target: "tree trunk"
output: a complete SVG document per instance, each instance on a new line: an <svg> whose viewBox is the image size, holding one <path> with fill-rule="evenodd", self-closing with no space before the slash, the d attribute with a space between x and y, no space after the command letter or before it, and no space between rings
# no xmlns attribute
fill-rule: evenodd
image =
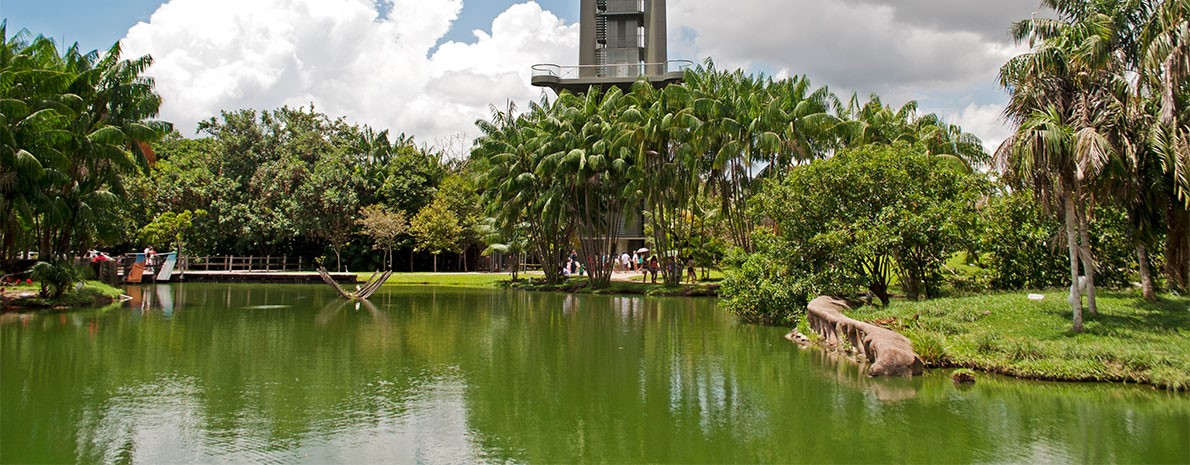
<svg viewBox="0 0 1190 465"><path fill-rule="evenodd" d="M1136 247L1136 251L1139 267L1139 273L1141 281L1142 292L1143 298L1147 301L1153 302L1157 300L1154 285L1151 274L1149 261L1146 248L1143 243L1138 243Z"/></svg>
<svg viewBox="0 0 1190 465"><path fill-rule="evenodd" d="M409 271L412 273L414 270L414 250L410 248L409 257Z"/></svg>
<svg viewBox="0 0 1190 465"><path fill-rule="evenodd" d="M1168 227L1165 248L1165 273L1170 287L1184 293L1190 290L1190 213L1176 197L1171 197L1166 210L1166 219Z"/></svg>
<svg viewBox="0 0 1190 465"><path fill-rule="evenodd" d="M433 272L437 274L437 268L438 254L437 253L433 254L432 253L433 259Z"/></svg>
<svg viewBox="0 0 1190 465"><path fill-rule="evenodd" d="M871 293L881 300L882 306L887 307L890 301L890 297L888 292L889 284L887 277L889 264L887 257L877 257L865 265L866 270L869 274L868 283L868 288Z"/></svg>
<svg viewBox="0 0 1190 465"><path fill-rule="evenodd" d="M1071 283L1070 292L1068 300L1071 306L1073 315L1073 331L1081 333L1083 329L1083 324L1081 300L1081 294L1079 290L1078 274L1079 262L1079 252L1077 232L1077 219L1072 190L1068 186L1063 191L1065 216L1065 227L1068 244L1068 252L1070 261Z"/></svg>
<svg viewBox="0 0 1190 465"><path fill-rule="evenodd" d="M1081 242L1080 249L1080 259L1084 273L1085 279L1085 289L1087 296L1088 311L1092 315L1098 315L1096 299L1095 282L1095 270L1096 266L1092 254L1089 237L1088 213L1086 205L1086 200L1083 195L1081 183L1077 190L1078 194L1077 203L1078 227Z"/></svg>
<svg viewBox="0 0 1190 465"><path fill-rule="evenodd" d="M334 251L336 256L336 268L338 272L343 272L343 269L341 265L341 259L340 252L337 248L333 248Z"/></svg>

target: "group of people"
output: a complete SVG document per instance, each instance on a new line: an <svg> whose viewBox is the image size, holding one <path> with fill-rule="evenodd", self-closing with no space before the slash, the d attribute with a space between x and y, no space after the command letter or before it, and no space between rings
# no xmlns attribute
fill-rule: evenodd
<svg viewBox="0 0 1190 465"><path fill-rule="evenodd" d="M653 284L657 283L657 277L661 270L661 264L656 255L646 256L641 249L632 253L624 252L618 257L614 256L610 258L613 272L639 272L647 277ZM562 271L563 276L581 276L585 274L586 270L578 255L576 250L571 250L566 263ZM688 258L685 263L686 273L686 279L691 285L697 281L694 258ZM670 258L665 261L669 275L680 276L681 271L679 261L675 258Z"/></svg>
<svg viewBox="0 0 1190 465"><path fill-rule="evenodd" d="M84 258L88 260L92 263L95 263L108 261L112 261L113 259L110 255L105 252L99 251L95 249L90 249L87 254Z"/></svg>
<svg viewBox="0 0 1190 465"><path fill-rule="evenodd" d="M579 260L579 257L576 251L572 249L569 255L566 263L563 268L562 273L564 277L577 276L582 276L585 272L585 268Z"/></svg>

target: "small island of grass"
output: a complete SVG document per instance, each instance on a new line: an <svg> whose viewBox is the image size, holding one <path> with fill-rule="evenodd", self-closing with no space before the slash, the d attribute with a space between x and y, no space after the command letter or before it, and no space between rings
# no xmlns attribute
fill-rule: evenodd
<svg viewBox="0 0 1190 465"><path fill-rule="evenodd" d="M6 286L0 289L0 311L16 311L65 310L72 309L102 307L116 302L123 294L122 290L97 281L87 281L81 287L70 292L66 292L58 297L41 295L39 287L33 284L12 286Z"/></svg>
<svg viewBox="0 0 1190 465"><path fill-rule="evenodd" d="M1066 291L1049 291L1038 301L1030 300L1025 293L1018 292L920 301L895 301L886 307L864 306L848 313L854 318L880 324L903 333L913 341L915 350L930 367L963 367L1031 379L1078 381L1105 381L1145 383L1172 390L1186 390L1190 385L1190 298L1165 296L1155 302L1147 302L1134 292L1106 292L1099 295L1099 314L1086 316L1084 332L1071 331Z"/></svg>

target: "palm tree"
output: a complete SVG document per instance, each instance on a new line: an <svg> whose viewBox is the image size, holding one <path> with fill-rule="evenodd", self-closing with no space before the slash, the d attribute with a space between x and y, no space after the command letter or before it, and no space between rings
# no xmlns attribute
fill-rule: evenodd
<svg viewBox="0 0 1190 465"><path fill-rule="evenodd" d="M1164 175L1159 183L1168 193L1165 210L1166 234L1166 274L1172 286L1190 291L1190 114L1185 103L1190 95L1185 83L1190 70L1190 0L1166 0L1158 2L1144 22L1139 33L1139 95L1157 100L1158 114L1148 132L1148 141Z"/></svg>
<svg viewBox="0 0 1190 465"><path fill-rule="evenodd" d="M1078 270L1081 264L1085 277L1089 312L1097 313L1094 282L1095 266L1089 243L1088 210L1091 183L1115 152L1103 129L1105 125L1104 109L1112 102L1104 82L1110 82L1111 44L1117 43L1108 10L1118 1L1046 0L1042 4L1057 12L1060 19L1034 18L1015 23L1011 31L1018 42L1029 40L1032 51L1012 59L1001 68L1000 82L1012 95L1005 115L1020 126L1016 133L1002 144L997 155L1010 176L1032 185L1044 204L1051 205L1054 198L1060 199L1071 262L1071 302L1075 331L1082 331L1081 297Z"/></svg>
<svg viewBox="0 0 1190 465"><path fill-rule="evenodd" d="M518 115L515 105L510 102L504 111L493 106L491 121L480 120L475 123L484 134L477 140L472 153L473 160L486 166L478 182L492 219L493 227L505 237L523 237L541 261L547 282L556 284L559 280L562 258L569 247L569 239L574 230L574 217L567 214L558 189L547 178L536 173L537 166L546 153L545 145L551 138L540 126L549 122L549 106L545 101L531 104L528 114Z"/></svg>
<svg viewBox="0 0 1190 465"><path fill-rule="evenodd" d="M72 77L67 89L70 100L59 110L68 120L59 146L63 157L47 165L56 175L49 185L44 186L41 247L43 255L63 256L87 242L96 226L100 211L125 195L119 174L147 168L154 156L149 144L157 140L170 129L168 124L149 120L156 115L161 99L154 93L152 79L140 76L153 62L148 56L129 61L121 59L119 44L114 45L102 58L97 52L81 53L76 44L66 51L59 65Z"/></svg>
<svg viewBox="0 0 1190 465"><path fill-rule="evenodd" d="M68 122L63 101L69 101L66 91L72 77L58 66L60 57L52 40L39 36L29 41L27 31L8 38L5 21L0 23L0 34L4 40L0 47L0 224L0 261L15 257L16 248L27 236L26 232L36 229L38 205L45 205L43 189L48 171L51 177L58 174L46 168L48 164L62 158L60 147L61 136Z"/></svg>
<svg viewBox="0 0 1190 465"><path fill-rule="evenodd" d="M634 159L629 176L631 183L628 189L641 199L652 234L654 251L664 257L688 257L691 238L694 233L694 211L699 197L702 171L699 165L701 148L697 145L694 135L703 122L693 115L691 102L692 94L685 86L670 86L660 91L643 81L635 85L630 96L631 106L623 112L614 146L630 149ZM680 273L673 273L671 267L663 267L663 274L666 284L675 285L680 282Z"/></svg>
<svg viewBox="0 0 1190 465"><path fill-rule="evenodd" d="M547 154L539 163L534 172L537 176L549 178L576 224L581 252L580 260L588 271L593 287L607 287L610 283L612 267L610 261L627 208L636 202L635 192L629 186L629 172L633 161L630 148L616 144L616 136L619 131L618 121L630 102L618 88L613 87L603 93L593 86L585 95L564 93L553 103L553 115L543 127Z"/></svg>

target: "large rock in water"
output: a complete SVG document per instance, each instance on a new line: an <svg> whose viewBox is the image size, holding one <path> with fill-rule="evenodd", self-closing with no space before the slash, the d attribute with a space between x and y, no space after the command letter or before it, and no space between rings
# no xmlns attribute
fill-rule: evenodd
<svg viewBox="0 0 1190 465"><path fill-rule="evenodd" d="M923 373L924 365L921 359L913 350L911 341L899 333L882 327L852 319L844 315L843 311L849 309L846 303L840 300L825 296L816 298L808 304L807 320L809 324L823 339L828 345L837 346L845 340L866 356L872 364L868 371L869 376L915 376Z"/></svg>

